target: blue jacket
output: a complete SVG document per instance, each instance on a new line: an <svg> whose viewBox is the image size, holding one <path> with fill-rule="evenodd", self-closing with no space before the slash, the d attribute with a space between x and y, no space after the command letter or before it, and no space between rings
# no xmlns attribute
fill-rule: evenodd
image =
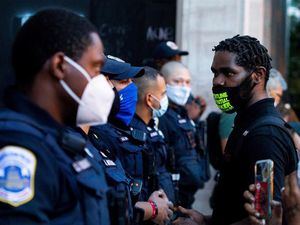
<svg viewBox="0 0 300 225"><path fill-rule="evenodd" d="M115 156L114 151L110 149L108 145L103 141L103 137L97 134L91 129L89 133L89 139L93 145L92 149L100 153L97 159L103 166L105 171L107 182L110 189L108 195L109 208L111 221L111 225L121 225L132 224L133 216L133 206L131 201L130 188L130 179L126 175L125 171L119 159Z"/></svg>
<svg viewBox="0 0 300 225"><path fill-rule="evenodd" d="M28 100L23 94L13 91L6 96L7 108L0 110L0 191L0 224L66 224L81 225L86 224L90 225L109 224L109 217L106 198L106 193L108 189L105 179L103 169L99 163L94 159L94 155L89 151L84 138L76 132L60 125L46 112Z"/></svg>
<svg viewBox="0 0 300 225"><path fill-rule="evenodd" d="M172 107L172 104L168 109L166 113L160 118L159 123L159 128L163 133L165 137L166 142L168 146L168 153L170 161L169 166L174 170L178 169L180 173L180 177L179 184L185 186L192 186L198 188L203 187L205 179L204 174L204 170L199 153L196 150L197 145L196 140L196 130L195 125L192 120L188 118L186 110L182 107L176 106Z"/></svg>
<svg viewBox="0 0 300 225"><path fill-rule="evenodd" d="M119 159L126 173L126 175L130 180L130 189L133 206L137 200L145 200L140 198L143 184L143 168L142 151L145 150L144 142L142 139L140 140L132 134L132 131L130 127L124 126L120 124L108 124L99 126L91 127L90 132L100 137L107 146L110 151Z"/></svg>
<svg viewBox="0 0 300 225"><path fill-rule="evenodd" d="M162 132L155 127L154 119L150 121L149 124L145 124L143 120L136 114L132 120L130 125L134 128L142 131L146 133L147 137L146 141L147 151L143 152L144 166L144 187L147 189L148 197L152 192L161 188L165 191L170 201L174 202L175 200L174 188L173 185L171 175L166 167L167 163L167 148Z"/></svg>

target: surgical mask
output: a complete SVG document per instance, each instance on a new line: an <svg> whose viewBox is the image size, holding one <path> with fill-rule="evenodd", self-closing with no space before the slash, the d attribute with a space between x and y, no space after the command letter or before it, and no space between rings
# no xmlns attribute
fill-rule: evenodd
<svg viewBox="0 0 300 225"><path fill-rule="evenodd" d="M85 88L80 99L68 85L67 85L65 81L61 80L60 79L60 83L66 92L78 103L78 107L76 119L76 126L91 126L105 124L108 118L114 98L114 93L112 89L106 79L103 75L98 75L92 78L90 76L86 70L70 58L66 56L63 58L71 65L79 71L88 81L88 83Z"/></svg>
<svg viewBox="0 0 300 225"><path fill-rule="evenodd" d="M191 88L190 87L173 85L168 85L167 83L167 95L170 99L173 102L178 105L183 106L185 105L189 97L191 92Z"/></svg>
<svg viewBox="0 0 300 225"><path fill-rule="evenodd" d="M119 91L120 101L120 109L116 116L117 119L121 121L126 125L129 125L135 113L137 100L137 88L135 84L134 83L130 83L128 86L123 89Z"/></svg>
<svg viewBox="0 0 300 225"><path fill-rule="evenodd" d="M233 113L245 108L252 96L251 92L255 85L255 83L252 84L251 75L250 73L246 78L239 86L235 87L230 87L216 86L212 88L213 95L215 102L219 109L226 113Z"/></svg>
<svg viewBox="0 0 300 225"><path fill-rule="evenodd" d="M156 117L160 117L167 111L168 107L168 98L166 94L161 100L158 100L155 96L151 95L155 100L159 102L160 106L160 108L158 109L156 109L150 106L153 111L153 115L152 113L153 118Z"/></svg>

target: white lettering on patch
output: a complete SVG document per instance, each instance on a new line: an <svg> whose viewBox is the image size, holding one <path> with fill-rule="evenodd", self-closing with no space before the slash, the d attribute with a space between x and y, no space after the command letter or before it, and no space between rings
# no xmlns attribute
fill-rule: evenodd
<svg viewBox="0 0 300 225"><path fill-rule="evenodd" d="M34 196L34 181L36 169L36 157L31 151L21 147L17 146L4 146L0 151L0 201L11 205L15 207L19 206L26 203L31 200Z"/></svg>

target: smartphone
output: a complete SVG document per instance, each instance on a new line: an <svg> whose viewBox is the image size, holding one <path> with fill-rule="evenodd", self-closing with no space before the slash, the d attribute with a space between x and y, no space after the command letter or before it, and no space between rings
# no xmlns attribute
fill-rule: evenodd
<svg viewBox="0 0 300 225"><path fill-rule="evenodd" d="M300 161L299 160L297 166L297 175L298 185L300 188ZM297 150L298 160L299 158L300 160L300 153L299 150Z"/></svg>
<svg viewBox="0 0 300 225"><path fill-rule="evenodd" d="M273 185L274 163L271 159L268 159L264 160L260 160L256 162L255 167L255 184L256 188L255 197L255 207L256 211L260 214L262 221L263 219L265 223L270 220L271 214L271 202L273 199Z"/></svg>

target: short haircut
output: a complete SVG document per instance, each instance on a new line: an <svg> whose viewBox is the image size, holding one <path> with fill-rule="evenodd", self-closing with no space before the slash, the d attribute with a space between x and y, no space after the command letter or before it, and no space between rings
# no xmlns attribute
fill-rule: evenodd
<svg viewBox="0 0 300 225"><path fill-rule="evenodd" d="M167 79L171 76L175 75L176 74L181 72L179 71L185 70L189 71L187 67L183 64L181 62L175 61L170 61L163 65L161 69L161 74Z"/></svg>
<svg viewBox="0 0 300 225"><path fill-rule="evenodd" d="M223 40L218 45L213 48L213 51L226 51L231 52L236 54L236 64L245 68L249 72L251 72L257 68L257 67L262 66L266 69L266 83L269 77L269 71L272 67L271 66L271 58L268 53L268 50L255 38L247 35L243 36L237 35L233 37Z"/></svg>
<svg viewBox="0 0 300 225"><path fill-rule="evenodd" d="M280 86L283 90L287 90L287 84L281 73L277 70L273 68L270 70L269 79L267 83L267 91L270 90L268 91L278 88Z"/></svg>
<svg viewBox="0 0 300 225"><path fill-rule="evenodd" d="M145 94L154 86L157 84L157 77L162 75L155 69L150 67L145 66L147 67L144 67L145 72L144 75L138 78L135 78L134 81L138 89L138 101L144 101Z"/></svg>
<svg viewBox="0 0 300 225"><path fill-rule="evenodd" d="M12 53L12 64L15 72L17 84L30 85L33 81L37 73L39 72L46 61L57 52L62 52L75 60L80 59L83 53L92 41L90 35L93 32L97 32L96 28L85 18L65 9L46 9L36 13L36 14L29 18L19 31L13 44Z"/></svg>

